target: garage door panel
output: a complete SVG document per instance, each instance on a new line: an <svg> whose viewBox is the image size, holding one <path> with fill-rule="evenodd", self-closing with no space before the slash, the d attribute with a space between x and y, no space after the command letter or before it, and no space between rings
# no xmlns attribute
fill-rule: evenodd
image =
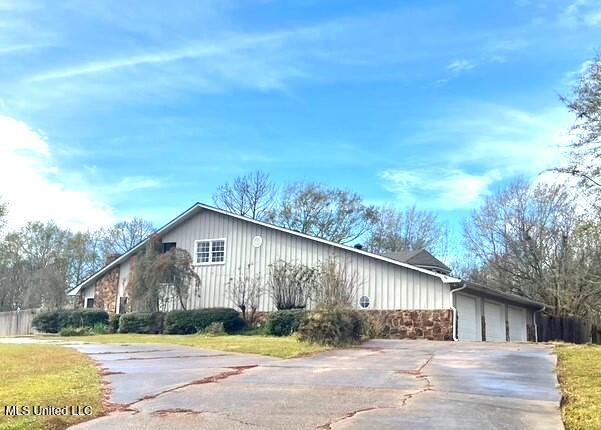
<svg viewBox="0 0 601 430"><path fill-rule="evenodd" d="M457 336L459 340L470 341L474 341L481 340L478 328L478 321L477 302L475 297L458 294L456 297L457 321Z"/></svg>
<svg viewBox="0 0 601 430"><path fill-rule="evenodd" d="M508 314L509 330L510 341L517 342L527 342L527 326L526 309L509 306L508 310Z"/></svg>
<svg viewBox="0 0 601 430"><path fill-rule="evenodd" d="M505 309L503 304L495 302L485 301L484 305L485 327L486 341L497 341L501 342L506 341L505 314Z"/></svg>

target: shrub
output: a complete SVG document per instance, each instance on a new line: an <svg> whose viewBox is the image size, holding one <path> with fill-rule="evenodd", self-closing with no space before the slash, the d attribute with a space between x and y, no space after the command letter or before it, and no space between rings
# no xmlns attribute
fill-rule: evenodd
<svg viewBox="0 0 601 430"><path fill-rule="evenodd" d="M295 310L282 310L269 313L265 326L265 330L266 334L277 336L287 336L297 331L301 322L307 315L307 311L300 309Z"/></svg>
<svg viewBox="0 0 601 430"><path fill-rule="evenodd" d="M78 327L66 326L68 327L64 327L59 331L60 336L86 336L93 335L94 333L92 329L88 327Z"/></svg>
<svg viewBox="0 0 601 430"><path fill-rule="evenodd" d="M316 275L316 269L301 264L282 261L280 260L271 265L268 282L269 293L272 298L275 305L278 310L305 308L312 291L315 287Z"/></svg>
<svg viewBox="0 0 601 430"><path fill-rule="evenodd" d="M119 326L121 314L115 314L110 316L108 324L108 329L109 333L117 333L119 329Z"/></svg>
<svg viewBox="0 0 601 430"><path fill-rule="evenodd" d="M105 324L99 323L98 323L94 325L91 330L92 330L93 334L105 334L109 333L109 326Z"/></svg>
<svg viewBox="0 0 601 430"><path fill-rule="evenodd" d="M130 313L122 314L119 320L119 333L129 333L152 334L162 333L165 314L161 312L132 312Z"/></svg>
<svg viewBox="0 0 601 430"><path fill-rule="evenodd" d="M78 327L93 327L98 323L107 325L109 316L106 311L99 309L76 309L74 310L62 311L62 316L61 323L63 327L69 326Z"/></svg>
<svg viewBox="0 0 601 430"><path fill-rule="evenodd" d="M352 344L360 342L363 331L364 321L363 315L358 311L335 308L331 309L318 310L308 315L301 323L298 330L299 336L299 340L322 345L339 346Z"/></svg>
<svg viewBox="0 0 601 430"><path fill-rule="evenodd" d="M59 310L43 312L35 316L32 323L35 328L42 332L53 333L57 333L62 329L68 327L92 327L96 324L107 324L109 316L106 311L99 309L75 309L73 310Z"/></svg>
<svg viewBox="0 0 601 430"><path fill-rule="evenodd" d="M32 323L33 327L42 332L51 333L57 333L60 331L61 327L59 320L60 320L60 311L51 311L47 312L43 312L36 315L33 319Z"/></svg>
<svg viewBox="0 0 601 430"><path fill-rule="evenodd" d="M382 318L377 315L373 315L368 312L364 320L363 333L366 337L370 339L377 338L385 338L389 337L389 327Z"/></svg>
<svg viewBox="0 0 601 430"><path fill-rule="evenodd" d="M357 272L349 269L346 265L339 262L335 258L331 257L324 262L320 264L319 271L316 280L316 284L312 296L313 304L318 308L348 308L352 306L358 286L362 283Z"/></svg>
<svg viewBox="0 0 601 430"><path fill-rule="evenodd" d="M165 333L172 334L193 334L201 331L214 322L219 322L223 323L224 329L227 333L232 333L241 330L246 325L236 310L229 308L206 308L208 309L188 310L178 310L167 313L165 320Z"/></svg>
<svg viewBox="0 0 601 430"><path fill-rule="evenodd" d="M212 335L221 335L225 333L225 331L224 326L222 322L213 322L203 329L202 333Z"/></svg>

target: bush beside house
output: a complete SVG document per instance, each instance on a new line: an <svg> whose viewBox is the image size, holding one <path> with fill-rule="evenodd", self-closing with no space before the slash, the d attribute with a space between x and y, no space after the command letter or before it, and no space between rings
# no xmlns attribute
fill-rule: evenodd
<svg viewBox="0 0 601 430"><path fill-rule="evenodd" d="M161 312L132 312L121 315L119 319L119 326L118 333L125 333L154 334L159 334L163 332L163 327L165 318L165 314Z"/></svg>
<svg viewBox="0 0 601 430"><path fill-rule="evenodd" d="M60 310L43 312L35 316L32 323L34 328L42 332L51 333L58 333L63 329L69 327L87 327L91 328L98 324L108 324L109 316L106 311L98 309L76 309L74 310Z"/></svg>
<svg viewBox="0 0 601 430"><path fill-rule="evenodd" d="M165 319L165 334L193 334L201 331L213 323L219 322L223 323L224 330L228 333L233 333L242 329L245 327L245 323L236 310L229 308L205 308L207 309L189 310L178 310L169 312Z"/></svg>
<svg viewBox="0 0 601 430"><path fill-rule="evenodd" d="M270 335L277 336L286 336L290 335L298 330L299 326L303 320L308 314L308 312L302 309L294 309L292 310L280 310L269 313L265 326L265 332Z"/></svg>
<svg viewBox="0 0 601 430"><path fill-rule="evenodd" d="M308 315L301 323L298 330L299 340L320 345L335 346L342 346L359 343L363 335L365 323L364 317L359 311L348 309L333 308L329 309L317 310Z"/></svg>

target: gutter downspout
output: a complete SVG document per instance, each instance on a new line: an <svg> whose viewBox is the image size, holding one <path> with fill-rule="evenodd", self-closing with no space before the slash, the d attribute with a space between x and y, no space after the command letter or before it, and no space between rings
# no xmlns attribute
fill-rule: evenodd
<svg viewBox="0 0 601 430"><path fill-rule="evenodd" d="M450 302L453 315L453 341L458 341L457 334L457 310L453 303L453 294L456 292L464 289L467 288L467 284L463 282L463 286L459 288L450 290Z"/></svg>
<svg viewBox="0 0 601 430"><path fill-rule="evenodd" d="M535 343L538 343L538 329L536 321L536 313L538 312L542 312L546 309L546 305L543 305L542 308L533 312L533 323L535 331Z"/></svg>

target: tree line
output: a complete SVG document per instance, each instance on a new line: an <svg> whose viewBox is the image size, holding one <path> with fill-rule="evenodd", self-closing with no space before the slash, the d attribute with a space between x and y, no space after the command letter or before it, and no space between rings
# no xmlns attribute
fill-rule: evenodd
<svg viewBox="0 0 601 430"><path fill-rule="evenodd" d="M94 231L74 232L59 226L53 222L30 222L18 230L6 232L2 232L0 244L0 311L13 310L20 308L34 308L43 305L49 308L59 308L66 303L66 291L80 283L103 266L108 257L112 255L121 254L144 239L155 230L152 224L139 218L129 220L120 222L112 226ZM0 212L0 225L4 227L8 207L3 203Z"/></svg>

